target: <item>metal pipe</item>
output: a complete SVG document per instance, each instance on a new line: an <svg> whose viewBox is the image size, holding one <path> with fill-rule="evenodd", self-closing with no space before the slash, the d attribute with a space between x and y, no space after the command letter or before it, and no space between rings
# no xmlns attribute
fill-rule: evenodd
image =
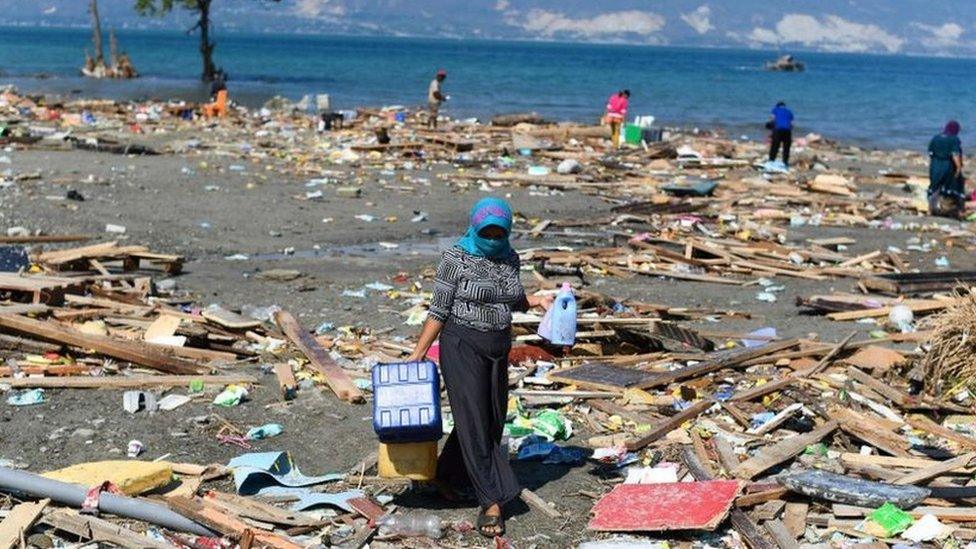
<svg viewBox="0 0 976 549"><path fill-rule="evenodd" d="M145 500L106 493L101 493L99 501L99 510L114 515L143 521L172 530L207 536L218 536L214 532L162 505ZM0 467L0 492L10 492L27 495L37 498L49 498L53 501L81 509L88 490L83 486L46 478L32 473Z"/></svg>

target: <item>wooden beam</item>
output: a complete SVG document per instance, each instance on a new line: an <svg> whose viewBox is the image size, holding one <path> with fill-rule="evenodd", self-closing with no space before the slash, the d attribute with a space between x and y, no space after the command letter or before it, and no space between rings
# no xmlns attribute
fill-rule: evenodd
<svg viewBox="0 0 976 549"><path fill-rule="evenodd" d="M199 374L205 372L207 368L157 351L141 344L111 338L106 336L90 335L49 322L39 321L17 315L0 315L0 327L16 332L29 334L45 340L87 349L92 349L101 354L171 374Z"/></svg>
<svg viewBox="0 0 976 549"><path fill-rule="evenodd" d="M666 385L680 380L702 376L722 369L736 367L747 361L774 353L796 346L799 342L795 339L773 342L757 348L746 349L711 360L694 365L661 374L634 386L641 389Z"/></svg>
<svg viewBox="0 0 976 549"><path fill-rule="evenodd" d="M973 460L976 459L976 452L972 452L941 462L937 462L931 466L913 471L894 480L892 483L898 485L911 485L918 484L958 469L968 467Z"/></svg>
<svg viewBox="0 0 976 549"><path fill-rule="evenodd" d="M355 385L346 373L331 357L328 353L298 322L291 314L285 311L278 311L275 315L275 321L288 338L308 359L311 367L323 375L328 385L340 399L355 403L360 403L365 401L364 395Z"/></svg>
<svg viewBox="0 0 976 549"><path fill-rule="evenodd" d="M82 515L77 511L65 508L58 508L49 513L42 518L41 522L51 526L58 530L72 534L83 540L88 540L110 544L127 549L172 549L173 544L160 542L124 527L91 515Z"/></svg>
<svg viewBox="0 0 976 549"><path fill-rule="evenodd" d="M944 427L924 416L920 415L910 415L905 418L907 423L914 428L922 430L936 436L944 438L971 450L976 449L976 438L970 437Z"/></svg>
<svg viewBox="0 0 976 549"><path fill-rule="evenodd" d="M279 384L282 400L290 400L295 398L297 390L297 383L290 364L280 362L274 364L274 370Z"/></svg>
<svg viewBox="0 0 976 549"><path fill-rule="evenodd" d="M46 499L36 502L27 502L16 505L0 523L0 549L9 549L20 546L21 541L25 538L26 534L38 519L50 500Z"/></svg>
<svg viewBox="0 0 976 549"><path fill-rule="evenodd" d="M206 385L253 384L259 383L256 377L238 374L236 375L182 375L137 376L91 377L29 377L8 379L4 378L2 383L15 388L64 388L87 389L128 389L146 387L188 387L191 382L198 381Z"/></svg>
<svg viewBox="0 0 976 549"><path fill-rule="evenodd" d="M712 406L713 402L704 400L691 405L690 407L665 420L649 432L638 439L626 442L626 447L630 452L638 451L672 431L678 428L685 422L695 418L706 410Z"/></svg>
<svg viewBox="0 0 976 549"><path fill-rule="evenodd" d="M520 494L520 498L525 502L534 508L540 511L551 519L558 519L564 516L557 510L547 502L529 489L523 488Z"/></svg>
<svg viewBox="0 0 976 549"><path fill-rule="evenodd" d="M838 427L838 422L830 421L808 433L788 437L773 445L765 448L749 459L741 463L731 472L734 476L744 479L752 479L763 472L800 454L808 445L816 443L831 433Z"/></svg>

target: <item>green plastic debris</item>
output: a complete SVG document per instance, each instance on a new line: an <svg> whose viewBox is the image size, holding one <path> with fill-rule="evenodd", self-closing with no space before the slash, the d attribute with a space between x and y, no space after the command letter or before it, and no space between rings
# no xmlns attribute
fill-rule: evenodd
<svg viewBox="0 0 976 549"><path fill-rule="evenodd" d="M216 405L227 407L232 407L240 404L248 394L248 393L245 387L238 385L229 385L219 394L215 398L213 402Z"/></svg>
<svg viewBox="0 0 976 549"><path fill-rule="evenodd" d="M826 456L828 452L828 449L826 445L822 443L816 443L818 444L809 445L805 448L804 453L806 455L822 456Z"/></svg>
<svg viewBox="0 0 976 549"><path fill-rule="evenodd" d="M557 440L567 440L572 434L572 423L559 412L555 410L544 410L531 417L525 416L519 416L505 425L504 433L510 437L515 438L536 434L545 438L550 441Z"/></svg>
<svg viewBox="0 0 976 549"><path fill-rule="evenodd" d="M203 380L198 379L190 380L189 389L190 393L198 393L204 391L204 385Z"/></svg>
<svg viewBox="0 0 976 549"><path fill-rule="evenodd" d="M913 523L913 519L910 515L889 502L886 503L871 513L868 517L881 526L886 531L888 538L905 531Z"/></svg>

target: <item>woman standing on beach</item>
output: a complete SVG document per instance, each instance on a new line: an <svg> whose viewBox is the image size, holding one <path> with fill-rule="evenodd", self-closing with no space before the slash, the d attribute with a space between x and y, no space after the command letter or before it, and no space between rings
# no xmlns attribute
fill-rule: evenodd
<svg viewBox="0 0 976 549"><path fill-rule="evenodd" d="M456 245L444 253L435 278L434 292L427 318L409 362L423 360L434 341L440 336L440 368L449 399L455 425L438 460L437 483L439 491L448 501L461 501L453 486L471 484L481 507L477 522L479 532L488 538L504 534L503 506L519 495L521 490L501 442L508 401L508 356L511 345L512 311L524 311L533 306L549 307L552 299L526 295L520 279L520 261L509 242L513 213L505 201L495 198L485 198L476 203L470 213L470 227Z"/></svg>
<svg viewBox="0 0 976 549"><path fill-rule="evenodd" d="M960 124L955 121L949 121L941 133L932 138L929 144L928 149L930 160L930 184L928 192L930 214L957 217L965 204L965 184L962 171L963 167L961 144L958 135L961 129Z"/></svg>
<svg viewBox="0 0 976 549"><path fill-rule="evenodd" d="M626 117L630 95L630 91L626 89L611 95L607 102L605 118L611 129L611 141L614 148L619 147L620 135L621 127Z"/></svg>

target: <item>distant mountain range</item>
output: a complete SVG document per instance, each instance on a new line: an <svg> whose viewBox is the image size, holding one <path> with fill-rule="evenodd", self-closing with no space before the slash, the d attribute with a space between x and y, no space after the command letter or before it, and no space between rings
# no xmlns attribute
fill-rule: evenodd
<svg viewBox="0 0 976 549"><path fill-rule="evenodd" d="M277 33L352 34L461 38L557 40L713 47L743 47L797 51L801 50L976 56L976 8L971 0L729 0L708 2L700 0L439 0L283 0L279 3L262 0L214 0L214 24L221 29ZM0 25L79 26L88 25L87 0L0 0ZM104 27L186 29L193 21L184 11L161 18L140 17L133 11L133 0L101 0L99 4Z"/></svg>

